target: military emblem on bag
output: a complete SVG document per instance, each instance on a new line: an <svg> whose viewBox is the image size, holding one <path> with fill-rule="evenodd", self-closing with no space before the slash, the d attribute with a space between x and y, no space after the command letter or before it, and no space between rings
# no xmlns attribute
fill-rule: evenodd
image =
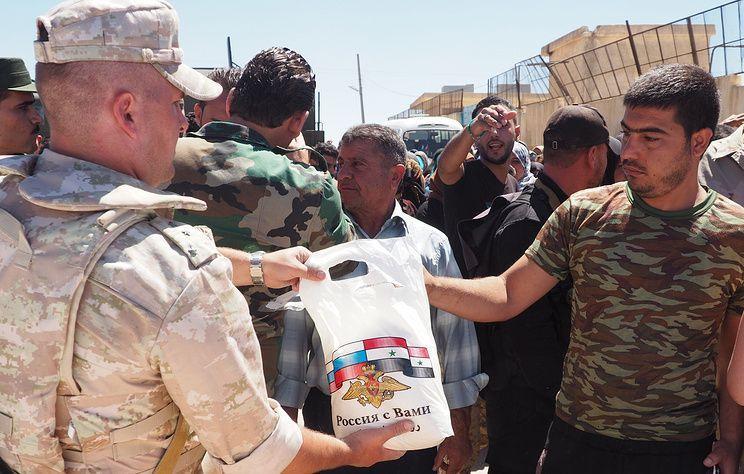
<svg viewBox="0 0 744 474"><path fill-rule="evenodd" d="M342 398L344 400L356 400L363 406L370 404L378 409L384 401L392 399L396 391L406 390L410 389L410 387L397 381L393 378L384 374L384 372L377 370L374 364L365 364L362 368L362 375L358 376L356 381L353 381L348 391Z"/></svg>
<svg viewBox="0 0 744 474"><path fill-rule="evenodd" d="M411 387L386 374L401 372L404 376L414 378L434 378L434 372L427 348L410 346L404 338L394 337L378 337L345 344L334 351L332 359L327 365L327 376L331 394L341 389L345 382L352 381L342 400L356 400L363 406L369 404L377 408L386 400L392 399L396 391L406 390Z"/></svg>

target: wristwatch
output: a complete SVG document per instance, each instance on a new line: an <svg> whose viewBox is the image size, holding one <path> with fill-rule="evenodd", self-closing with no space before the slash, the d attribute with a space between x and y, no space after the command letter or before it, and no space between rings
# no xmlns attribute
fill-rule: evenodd
<svg viewBox="0 0 744 474"><path fill-rule="evenodd" d="M264 285L264 278L262 266L263 257L266 252L262 251L252 252L250 255L250 274L252 281L253 285Z"/></svg>

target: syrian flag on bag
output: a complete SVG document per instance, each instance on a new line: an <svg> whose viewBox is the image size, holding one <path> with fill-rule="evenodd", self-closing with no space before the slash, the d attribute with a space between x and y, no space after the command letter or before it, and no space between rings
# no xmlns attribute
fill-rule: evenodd
<svg viewBox="0 0 744 474"><path fill-rule="evenodd" d="M409 346L404 338L394 337L379 337L345 344L333 352L332 361L325 365L331 394L341 388L345 381L353 380L372 370L380 371L384 373L401 372L408 377L419 378L434 378L434 372L427 347Z"/></svg>

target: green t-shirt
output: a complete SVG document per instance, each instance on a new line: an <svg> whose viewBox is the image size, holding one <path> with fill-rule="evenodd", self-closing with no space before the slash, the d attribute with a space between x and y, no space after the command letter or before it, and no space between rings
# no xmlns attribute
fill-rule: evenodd
<svg viewBox="0 0 744 474"><path fill-rule="evenodd" d="M574 193L556 210L525 254L548 273L560 279L572 275L574 283L571 338L564 364L564 374L556 405L556 415L580 430L617 438L640 440L683 441L702 439L714 431L717 418L716 376L716 347L724 315L740 316L744 310L744 208L710 190L704 202L685 212L664 212L650 207L623 183Z"/></svg>

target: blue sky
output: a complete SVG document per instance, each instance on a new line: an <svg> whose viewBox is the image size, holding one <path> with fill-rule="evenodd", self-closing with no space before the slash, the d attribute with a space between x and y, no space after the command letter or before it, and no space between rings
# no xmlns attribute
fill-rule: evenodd
<svg viewBox="0 0 744 474"><path fill-rule="evenodd" d="M372 2L324 0L302 1L172 0L181 19L180 39L187 64L196 67L223 67L227 65L226 36L232 37L233 60L242 65L259 51L271 46L285 46L302 53L315 70L321 99L321 117L327 137L336 141L347 127L361 122L358 95L347 86L357 86L356 53L361 55L366 122L379 122L405 109L415 97L426 91L439 91L442 85L474 83L478 92L484 91L488 78L509 68L516 62L539 53L542 46L582 25L592 28L600 24L643 24L666 23L721 4L724 0L624 0L620 2L577 0L569 2L540 0L509 2L379 0ZM35 35L35 18L58 2L50 0L34 0L23 2L3 2L3 44L0 55L22 57L33 73L33 42Z"/></svg>

